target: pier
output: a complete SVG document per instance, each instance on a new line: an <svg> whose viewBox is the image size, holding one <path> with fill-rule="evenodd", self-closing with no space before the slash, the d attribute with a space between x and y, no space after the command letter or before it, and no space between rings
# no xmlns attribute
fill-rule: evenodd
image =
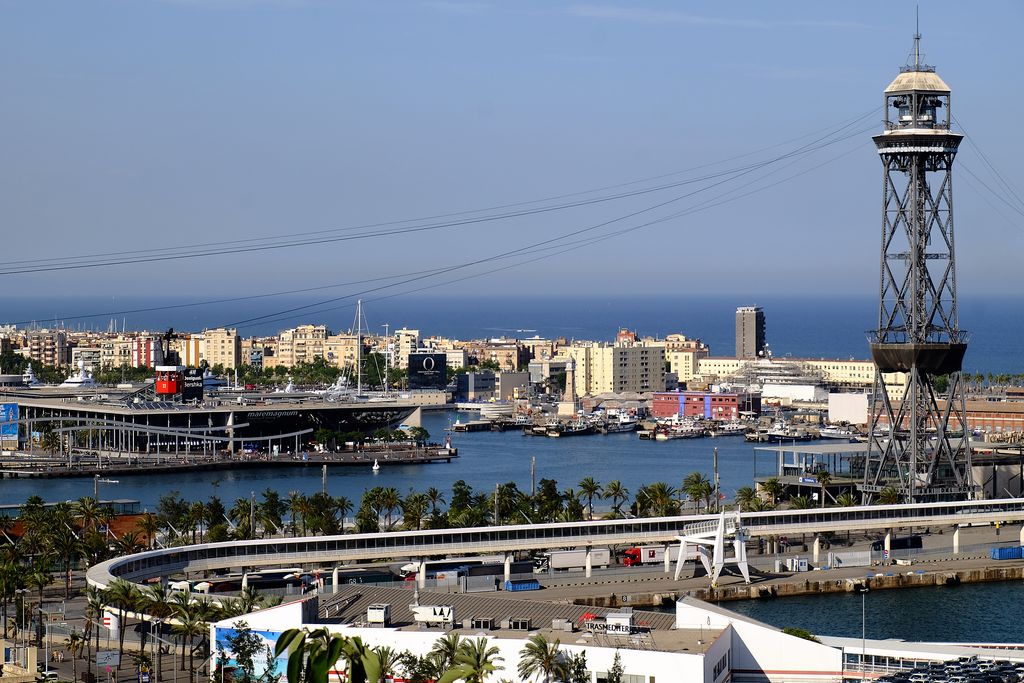
<svg viewBox="0 0 1024 683"><path fill-rule="evenodd" d="M378 449L335 453L259 454L227 454L203 455L194 453L162 454L102 454L83 456L69 464L66 458L25 454L9 454L0 458L0 478L64 478L139 474L143 470L148 474L226 470L318 466L324 467L361 466L369 468L377 463L380 467L417 464L448 463L459 456L457 448L428 447L400 449Z"/></svg>

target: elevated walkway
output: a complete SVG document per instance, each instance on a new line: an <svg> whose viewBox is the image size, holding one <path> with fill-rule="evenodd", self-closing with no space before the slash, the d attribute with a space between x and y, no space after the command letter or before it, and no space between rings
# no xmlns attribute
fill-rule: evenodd
<svg viewBox="0 0 1024 683"><path fill-rule="evenodd" d="M87 574L89 584L104 587L116 578L137 581L187 571L203 571L236 567L309 566L402 557L417 558L435 555L458 555L571 548L600 548L615 544L674 544L689 529L718 528L719 515L695 515L663 518L603 520L580 522L293 538L280 538L205 544L155 550L109 560L91 567ZM883 530L897 527L981 524L1024 520L1024 499L993 500L772 511L732 514L748 537L787 536L835 531Z"/></svg>

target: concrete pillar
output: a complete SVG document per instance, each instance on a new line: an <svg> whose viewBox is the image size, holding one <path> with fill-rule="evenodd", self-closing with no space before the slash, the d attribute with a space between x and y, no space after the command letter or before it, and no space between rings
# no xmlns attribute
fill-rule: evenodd
<svg viewBox="0 0 1024 683"><path fill-rule="evenodd" d="M339 593L339 570L338 566L334 566L332 573L332 593Z"/></svg>
<svg viewBox="0 0 1024 683"><path fill-rule="evenodd" d="M512 558L511 554L506 554L504 561L504 581L508 583L511 579L511 568Z"/></svg>
<svg viewBox="0 0 1024 683"><path fill-rule="evenodd" d="M1019 537L1019 542L1021 546L1024 546L1024 525L1022 525Z"/></svg>
<svg viewBox="0 0 1024 683"><path fill-rule="evenodd" d="M884 549L887 557L891 559L891 550L892 532L887 530L884 540Z"/></svg>
<svg viewBox="0 0 1024 683"><path fill-rule="evenodd" d="M813 549L812 562L815 564L819 563L820 557L820 537L816 535L814 539L813 545Z"/></svg>
<svg viewBox="0 0 1024 683"><path fill-rule="evenodd" d="M954 531L953 538L953 554L960 554L960 534L961 530L959 526L957 526Z"/></svg>
<svg viewBox="0 0 1024 683"><path fill-rule="evenodd" d="M664 548L664 573L668 574L671 570L671 551L674 546L670 545L666 545Z"/></svg>
<svg viewBox="0 0 1024 683"><path fill-rule="evenodd" d="M241 584L241 587L243 591L248 587L248 574L247 572L243 572Z"/></svg>
<svg viewBox="0 0 1024 683"><path fill-rule="evenodd" d="M588 547L586 554L585 565L585 576L589 579L592 575L592 558L591 551Z"/></svg>
<svg viewBox="0 0 1024 683"><path fill-rule="evenodd" d="M417 572L417 583L420 588L425 588L426 578L426 563L424 560L420 560Z"/></svg>

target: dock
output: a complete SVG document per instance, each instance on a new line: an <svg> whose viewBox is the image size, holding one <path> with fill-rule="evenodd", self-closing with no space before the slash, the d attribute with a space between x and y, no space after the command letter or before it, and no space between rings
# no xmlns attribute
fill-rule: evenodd
<svg viewBox="0 0 1024 683"><path fill-rule="evenodd" d="M125 454L94 457L88 462L77 462L69 465L67 460L50 455L43 456L24 454L5 455L0 461L0 478L66 478L161 473L273 468L316 467L372 467L375 462L382 467L401 465L448 463L459 456L456 448L429 447L421 448L325 453L309 453L270 455L266 454L220 454L214 455L188 454Z"/></svg>

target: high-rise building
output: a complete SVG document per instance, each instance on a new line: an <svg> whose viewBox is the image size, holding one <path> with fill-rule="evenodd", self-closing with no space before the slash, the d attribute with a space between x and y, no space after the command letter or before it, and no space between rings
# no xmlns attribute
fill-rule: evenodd
<svg viewBox="0 0 1024 683"><path fill-rule="evenodd" d="M764 356L766 347L765 336L765 320L763 308L757 306L749 306L736 308L736 358L756 358Z"/></svg>

